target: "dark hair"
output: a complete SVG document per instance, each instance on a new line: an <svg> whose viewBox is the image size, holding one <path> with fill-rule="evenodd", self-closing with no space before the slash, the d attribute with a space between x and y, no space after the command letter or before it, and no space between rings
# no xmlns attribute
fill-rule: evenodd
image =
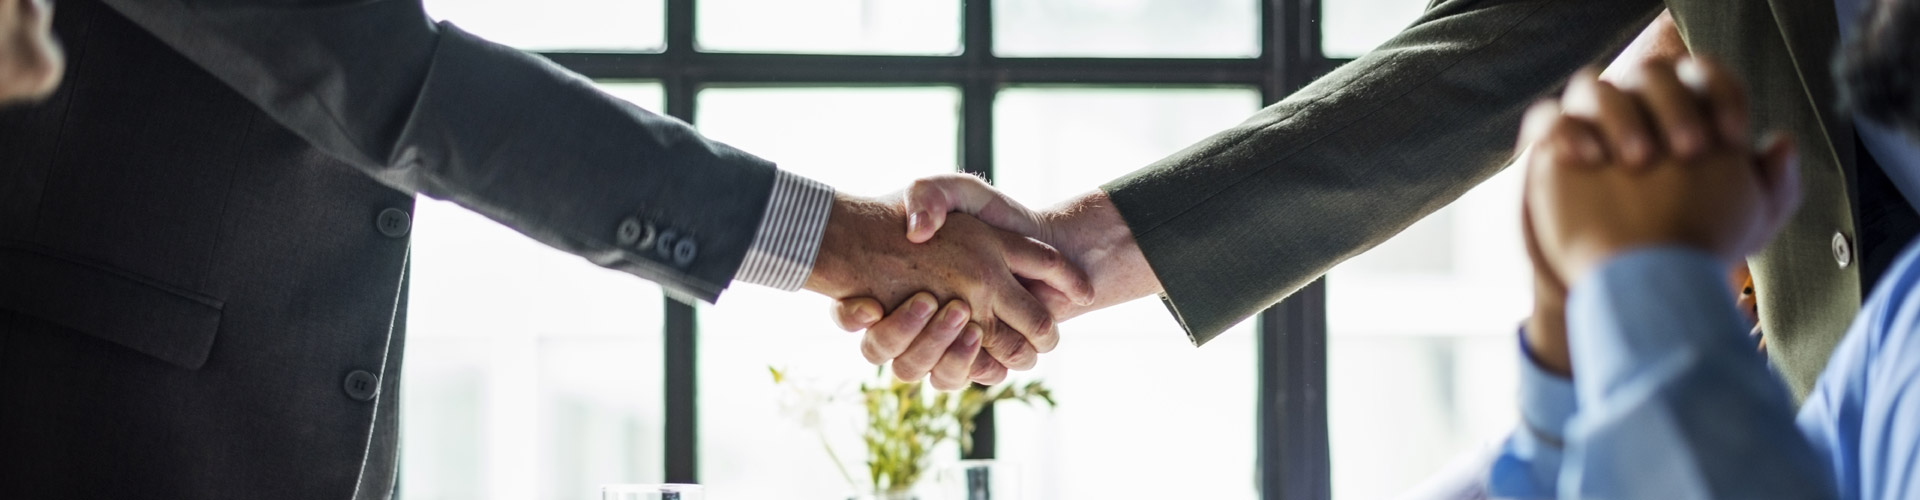
<svg viewBox="0 0 1920 500"><path fill-rule="evenodd" d="M1900 128L1920 138L1920 0L1868 0L1871 5L1866 10L1854 37L1846 42L1835 61L1834 72L1839 84L1844 108L1881 123Z"/></svg>

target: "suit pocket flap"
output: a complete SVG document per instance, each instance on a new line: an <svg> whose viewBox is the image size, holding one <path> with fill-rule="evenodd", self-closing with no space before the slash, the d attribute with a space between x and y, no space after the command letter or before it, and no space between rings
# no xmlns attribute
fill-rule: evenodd
<svg viewBox="0 0 1920 500"><path fill-rule="evenodd" d="M19 245L0 243L0 306L121 345L187 369L199 369L207 359L220 323L222 304L217 300L102 266Z"/></svg>

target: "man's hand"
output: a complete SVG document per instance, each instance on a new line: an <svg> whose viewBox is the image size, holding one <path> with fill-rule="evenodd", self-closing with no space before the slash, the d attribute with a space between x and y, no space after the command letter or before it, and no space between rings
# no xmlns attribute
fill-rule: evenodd
<svg viewBox="0 0 1920 500"><path fill-rule="evenodd" d="M1527 196L1523 192L1522 223L1526 248L1534 275L1534 308L1524 331L1530 358L1546 370L1564 376L1572 376L1571 356L1566 335L1565 305L1568 291L1566 285L1552 269L1541 250L1535 235ZM1644 82L1641 73L1649 68L1665 68L1690 54L1669 12L1663 12L1600 74L1599 79L1609 83ZM1704 139L1688 135L1683 137L1670 137L1668 149L1683 157L1695 154L1707 144ZM1639 139L1649 145L1658 143L1645 131L1633 131ZM1530 150L1523 149L1521 157L1514 163L1525 166L1530 163ZM1590 146L1606 152L1597 138ZM1739 134L1744 135L1744 130L1735 130Z"/></svg>
<svg viewBox="0 0 1920 500"><path fill-rule="evenodd" d="M44 97L56 87L63 71L64 59L50 32L52 5L45 0L0 0L0 103Z"/></svg>
<svg viewBox="0 0 1920 500"><path fill-rule="evenodd" d="M1005 196L977 177L952 173L918 180L905 193L906 209L910 214L907 239L922 243L935 237L957 214L971 214L992 226L1024 234L1057 247L1073 265L1089 272L1091 288L1071 289L1040 282L1029 283L1028 289L1047 307L1056 321L1160 292L1160 285L1124 222L1103 193L1093 192L1046 211L1033 211ZM881 320L884 310L877 300L857 298L838 302L833 315L847 331L867 330L867 340L936 337L942 333L898 308ZM1004 366L979 361L968 372L970 380L991 385L1005 378L1007 368L1025 370L1036 362L1021 349L1012 349L1020 339L1004 328L988 329L983 348ZM943 360L932 370L935 374L959 372ZM896 372L902 363L914 363L895 359ZM909 366L909 372L919 371L917 366Z"/></svg>
<svg viewBox="0 0 1920 500"><path fill-rule="evenodd" d="M1522 129L1521 143L1534 149L1528 164L1527 199L1530 227L1543 258L1562 282L1572 286L1612 256L1640 247L1660 245L1686 245L1723 258L1731 265L1767 242L1798 205L1798 178L1789 141L1775 138L1762 154L1751 151L1743 133L1723 130L1728 126L1745 126L1747 113L1744 92L1717 64L1687 58L1676 64L1653 62L1642 68L1635 80L1621 87L1595 80L1591 71L1575 77L1562 103L1545 102L1530 110ZM1616 133L1601 124L1627 106L1635 107L1640 130L1627 133L1662 138L1650 160L1640 163L1605 146ZM1682 146L1691 141L1703 142L1690 149Z"/></svg>
<svg viewBox="0 0 1920 500"><path fill-rule="evenodd" d="M906 380L916 380L932 372L939 388L956 388L964 384L982 346L998 361L1015 367L1029 367L1038 353L1050 351L1059 342L1054 321L1046 306L1029 292L1023 277L1036 287L1083 291L1089 288L1086 276L1047 244L991 227L969 216L950 217L946 231L922 244L910 243L900 234L908 219L900 201L863 199L841 195L834 201L816 265L804 288L835 298L869 297L900 308L892 327L928 331L929 335L867 336L862 353L875 364L894 359L894 375ZM989 336L983 327L992 325L1002 336ZM950 301L935 314L935 299Z"/></svg>

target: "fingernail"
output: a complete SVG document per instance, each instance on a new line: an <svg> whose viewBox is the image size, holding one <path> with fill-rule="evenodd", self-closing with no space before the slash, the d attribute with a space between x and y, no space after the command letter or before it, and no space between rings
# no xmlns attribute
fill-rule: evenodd
<svg viewBox="0 0 1920 500"><path fill-rule="evenodd" d="M909 220L908 229L910 233L917 233L925 226L928 215L923 211L917 211L909 215Z"/></svg>
<svg viewBox="0 0 1920 500"><path fill-rule="evenodd" d="M957 308L949 308L944 316L943 321L948 327L957 326L963 322L966 318L961 313L960 309L956 307Z"/></svg>
<svg viewBox="0 0 1920 500"><path fill-rule="evenodd" d="M961 342L964 349L972 349L977 348L981 338L981 330L977 328L968 328L963 334Z"/></svg>
<svg viewBox="0 0 1920 500"><path fill-rule="evenodd" d="M914 318L926 318L931 314L935 306L932 300L923 296L914 297L910 312Z"/></svg>
<svg viewBox="0 0 1920 500"><path fill-rule="evenodd" d="M880 319L878 313L872 308L863 306L858 309L855 315L856 321L863 324L870 324Z"/></svg>

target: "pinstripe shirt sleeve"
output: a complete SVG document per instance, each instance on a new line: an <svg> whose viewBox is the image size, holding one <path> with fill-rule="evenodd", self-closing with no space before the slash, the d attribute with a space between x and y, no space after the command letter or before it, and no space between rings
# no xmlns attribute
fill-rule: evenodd
<svg viewBox="0 0 1920 500"><path fill-rule="evenodd" d="M809 276L818 253L834 192L831 186L780 169L776 176L764 216L739 270L735 276L737 280L789 291L799 290Z"/></svg>

